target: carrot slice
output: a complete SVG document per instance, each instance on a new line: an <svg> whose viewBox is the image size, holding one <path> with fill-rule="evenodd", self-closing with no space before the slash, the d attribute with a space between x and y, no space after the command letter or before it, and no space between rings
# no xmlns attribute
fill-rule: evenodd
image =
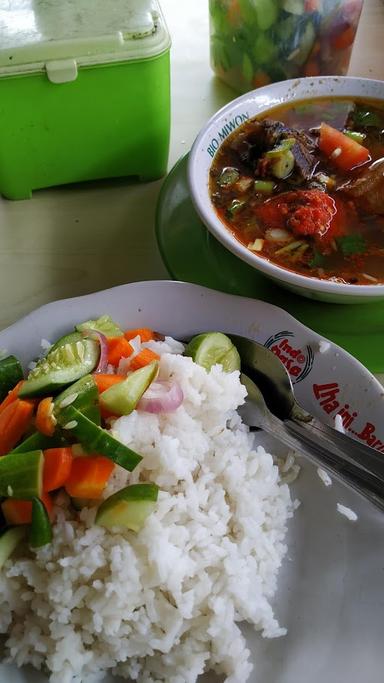
<svg viewBox="0 0 384 683"><path fill-rule="evenodd" d="M98 388L98 392L101 393L115 384L120 382L126 378L122 375L108 374L100 373L96 373L92 375Z"/></svg>
<svg viewBox="0 0 384 683"><path fill-rule="evenodd" d="M39 402L36 414L35 425L37 430L43 434L47 436L53 436L57 422L53 412L54 405L52 397L46 397Z"/></svg>
<svg viewBox="0 0 384 683"><path fill-rule="evenodd" d="M32 501L12 498L8 498L1 503L2 511L7 523L11 525L15 525L30 524L32 520ZM52 498L47 493L43 493L41 498L47 510L49 516L52 518L53 504Z"/></svg>
<svg viewBox="0 0 384 683"><path fill-rule="evenodd" d="M356 31L356 27L350 24L346 29L339 33L334 36L331 40L332 47L337 50L344 50L352 45L355 37Z"/></svg>
<svg viewBox="0 0 384 683"><path fill-rule="evenodd" d="M257 71L254 75L252 82L253 87L256 89L264 86L269 84L271 82L271 78L268 75L268 74L263 71Z"/></svg>
<svg viewBox="0 0 384 683"><path fill-rule="evenodd" d="M95 373L93 376L97 386L99 394L125 379L123 375L108 374L100 373ZM103 406L100 406L100 412L103 419L107 419L111 417L115 417L112 413L103 408Z"/></svg>
<svg viewBox="0 0 384 683"><path fill-rule="evenodd" d="M130 362L130 369L135 370L143 367L147 365L153 361L161 359L159 355L150 349L145 348L140 351Z"/></svg>
<svg viewBox="0 0 384 683"><path fill-rule="evenodd" d="M24 383L25 380L20 380L15 386L12 390L9 391L7 395L0 404L0 413L9 405L15 401L19 394L21 388Z"/></svg>
<svg viewBox="0 0 384 683"><path fill-rule="evenodd" d="M315 59L310 59L306 64L304 68L305 76L310 77L315 77L319 75L320 73L320 67L318 63Z"/></svg>
<svg viewBox="0 0 384 683"><path fill-rule="evenodd" d="M129 357L133 353L133 349L126 338L124 337L117 337L107 338L108 352L108 363L116 367L119 363L122 358Z"/></svg>
<svg viewBox="0 0 384 683"><path fill-rule="evenodd" d="M114 468L114 464L112 460L103 456L94 456L78 457L73 460L70 475L65 484L65 489L70 496L76 498L82 498L97 499L101 497L103 491Z"/></svg>
<svg viewBox="0 0 384 683"><path fill-rule="evenodd" d="M136 328L138 329L126 330L124 333L124 337L129 341L139 335L141 342L145 342L150 341L156 339L155 334L151 329L147 328Z"/></svg>
<svg viewBox="0 0 384 683"><path fill-rule="evenodd" d="M241 22L241 12L239 0L231 0L229 6L227 10L227 15L228 21L231 26L235 26Z"/></svg>
<svg viewBox="0 0 384 683"><path fill-rule="evenodd" d="M24 434L30 424L34 408L33 403L29 401L17 398L0 413L0 455L6 454L14 447Z"/></svg>
<svg viewBox="0 0 384 683"><path fill-rule="evenodd" d="M305 0L304 11L308 13L317 11L319 7L319 0Z"/></svg>
<svg viewBox="0 0 384 683"><path fill-rule="evenodd" d="M49 492L64 486L70 476L73 458L71 447L61 447L61 448L44 449L43 488L44 492Z"/></svg>

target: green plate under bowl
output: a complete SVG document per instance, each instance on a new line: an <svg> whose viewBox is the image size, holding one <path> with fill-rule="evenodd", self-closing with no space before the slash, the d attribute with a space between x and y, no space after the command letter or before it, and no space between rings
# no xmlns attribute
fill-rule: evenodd
<svg viewBox="0 0 384 683"><path fill-rule="evenodd" d="M164 263L172 278L202 285L226 292L259 299L280 306L310 328L346 349L374 373L384 373L384 302L348 305L316 302L295 295L278 286L224 248L208 231L197 215L190 199L187 178L188 154L177 162L163 184L157 207L156 224L157 239Z"/></svg>

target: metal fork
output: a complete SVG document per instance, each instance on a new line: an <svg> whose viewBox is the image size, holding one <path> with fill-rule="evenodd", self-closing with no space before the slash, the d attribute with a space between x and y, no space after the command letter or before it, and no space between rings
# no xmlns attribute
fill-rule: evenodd
<svg viewBox="0 0 384 683"><path fill-rule="evenodd" d="M382 479L365 469L358 466L340 452L334 449L329 449L327 443L321 440L305 438L305 433L301 435L290 430L291 425L275 416L268 408L259 389L249 377L242 373L241 380L247 390L248 395L245 404L239 408L239 412L244 422L252 429L261 429L289 447L302 454L315 465L321 467L336 479L349 487L384 511L384 485Z"/></svg>
<svg viewBox="0 0 384 683"><path fill-rule="evenodd" d="M242 380L248 390L248 397L245 405L240 410L245 422L252 427L261 428L290 447L302 453L314 463L328 471L336 478L355 490L384 510L384 457L375 450L356 441L319 421L303 409L296 400L290 378L285 368L278 358L267 348L256 342L240 336L228 334L240 353L243 374Z"/></svg>

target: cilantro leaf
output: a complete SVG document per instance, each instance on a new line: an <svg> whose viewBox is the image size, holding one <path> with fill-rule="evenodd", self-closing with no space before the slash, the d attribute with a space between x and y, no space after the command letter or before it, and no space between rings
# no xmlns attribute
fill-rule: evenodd
<svg viewBox="0 0 384 683"><path fill-rule="evenodd" d="M323 267L325 266L326 260L323 254L322 254L315 249L314 248L313 255L313 256L310 262L309 261L309 266L312 268Z"/></svg>
<svg viewBox="0 0 384 683"><path fill-rule="evenodd" d="M340 249L344 256L347 256L357 254L361 254L365 252L367 247L365 239L359 234L351 234L335 239Z"/></svg>
<svg viewBox="0 0 384 683"><path fill-rule="evenodd" d="M372 111L368 109L362 107L358 107L353 113L353 122L359 126L366 128L371 127L381 127L383 124L383 119L381 115L376 111Z"/></svg>

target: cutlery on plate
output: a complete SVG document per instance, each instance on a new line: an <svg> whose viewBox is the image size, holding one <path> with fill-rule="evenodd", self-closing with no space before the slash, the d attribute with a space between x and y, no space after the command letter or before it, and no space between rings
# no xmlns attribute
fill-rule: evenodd
<svg viewBox="0 0 384 683"><path fill-rule="evenodd" d="M338 479L351 487L380 507L384 508L384 457L373 449L326 425L303 409L296 400L290 378L283 364L269 349L254 341L238 335L227 334L235 345L240 355L242 373L241 378L248 391L246 403L239 409L243 419L249 426L262 429L290 447L302 453L318 466L322 467Z"/></svg>

